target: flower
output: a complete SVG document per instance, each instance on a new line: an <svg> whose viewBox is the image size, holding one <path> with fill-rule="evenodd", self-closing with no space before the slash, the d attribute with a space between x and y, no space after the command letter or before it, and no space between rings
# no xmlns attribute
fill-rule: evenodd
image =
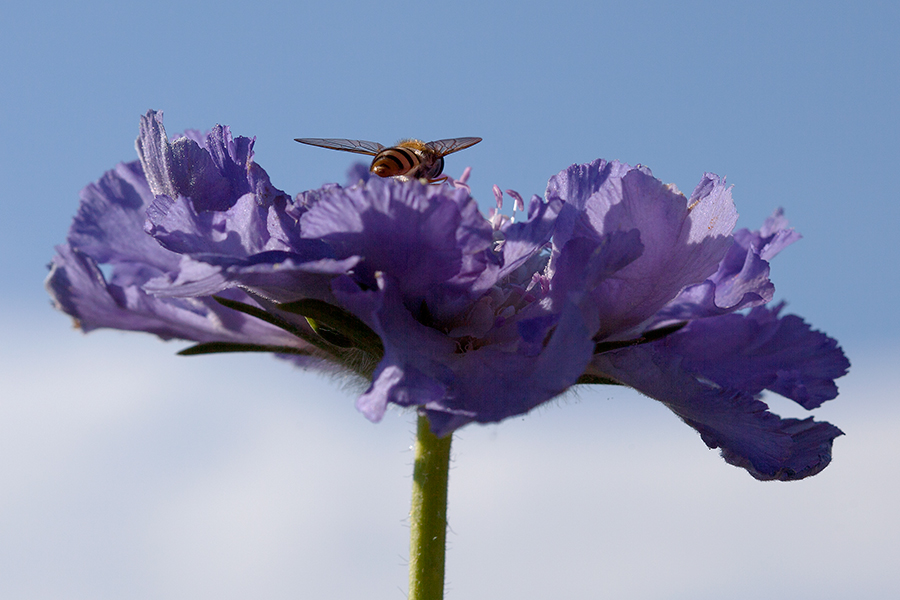
<svg viewBox="0 0 900 600"><path fill-rule="evenodd" d="M761 479L800 479L825 468L840 430L828 423L777 417L758 397L767 388L811 409L838 395L834 382L850 365L835 342L794 316L780 316L781 305L768 309L774 289L768 278L770 258L799 237L777 211L758 232L732 231L737 217L726 181L707 173L689 198L653 177L649 169L601 160L571 167L550 179L545 198L533 197L521 222L494 213L483 217L463 180L437 186L378 178L356 169L351 186L330 185L292 197L273 187L265 171L252 160L253 139L233 138L227 127L216 126L206 137L194 131L169 141L157 111L144 115L136 144L140 161L119 165L82 192L82 202L65 245L59 246L46 284L58 307L76 318L84 331L102 327L148 331L162 337L197 341L185 354L237 351L272 351L302 366L352 372L371 382L356 404L374 422L382 418L389 404L416 408L428 415L432 430L441 437L470 422L494 422L529 411L578 383L626 384L666 404L729 461ZM521 196L509 190L517 208L525 208Z"/></svg>

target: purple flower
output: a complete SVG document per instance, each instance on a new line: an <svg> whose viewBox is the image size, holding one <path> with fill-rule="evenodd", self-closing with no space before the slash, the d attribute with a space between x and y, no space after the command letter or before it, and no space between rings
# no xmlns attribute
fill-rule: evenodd
<svg viewBox="0 0 900 600"><path fill-rule="evenodd" d="M812 409L837 394L834 382L849 366L836 343L796 318L765 307L772 297L768 260L797 237L778 212L758 232L732 231L737 216L724 180L708 173L689 199L653 178L648 169L601 161L573 167L551 178L545 198L532 197L523 220L482 216L463 181L439 186L377 178L356 170L351 186L328 185L292 198L272 186L265 172L252 159L253 142L217 125L206 137L193 132L169 141L159 112L143 116L137 146L140 162L120 165L86 189L66 244L59 247L46 284L58 307L76 318L85 332L100 327L139 330L200 343L182 352L270 351L290 358L302 366L352 372L372 382L356 404L368 418L379 421L390 403L424 410L438 436L472 422L494 422L526 412L578 383L626 384L665 403L728 460L762 479L797 479L816 473L829 463L832 440L842 433L829 423L776 417L758 397L767 388ZM519 209L525 207L520 195L509 191Z"/></svg>

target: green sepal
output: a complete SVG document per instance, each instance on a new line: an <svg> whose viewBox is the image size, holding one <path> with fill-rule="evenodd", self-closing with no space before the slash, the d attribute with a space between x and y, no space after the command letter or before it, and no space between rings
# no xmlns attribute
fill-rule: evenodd
<svg viewBox="0 0 900 600"><path fill-rule="evenodd" d="M317 334L328 342L336 346L343 348L348 348L353 347L353 342L348 338L339 332L319 323L318 321L309 317L305 317L306 321Z"/></svg>
<svg viewBox="0 0 900 600"><path fill-rule="evenodd" d="M681 329L688 324L686 322L681 322L671 325L646 332L639 337L629 340L602 342L597 342L595 345L594 354L599 354L610 351L642 344L658 340L671 334Z"/></svg>
<svg viewBox="0 0 900 600"><path fill-rule="evenodd" d="M323 301L315 299L304 299L278 305L278 309L305 317L312 328L326 340L340 347L356 347L380 359L384 354L384 348L380 338L375 332L356 316L341 308Z"/></svg>
<svg viewBox="0 0 900 600"><path fill-rule="evenodd" d="M212 296L219 304L257 318L282 329L325 351L330 354L333 354L331 346L317 335L312 335L286 320L270 313L258 307L237 301L218 296Z"/></svg>
<svg viewBox="0 0 900 600"><path fill-rule="evenodd" d="M188 356L221 353L244 352L262 352L282 354L293 354L311 356L310 352L302 349L286 346L266 345L230 342L207 342L194 345L180 351L176 354L183 356Z"/></svg>

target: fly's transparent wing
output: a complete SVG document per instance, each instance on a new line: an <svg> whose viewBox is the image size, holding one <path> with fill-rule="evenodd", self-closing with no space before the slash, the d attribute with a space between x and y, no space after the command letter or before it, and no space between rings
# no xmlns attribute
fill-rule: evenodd
<svg viewBox="0 0 900 600"><path fill-rule="evenodd" d="M433 150L439 156L443 156L467 148L480 142L483 139L479 137L463 137L459 138L454 138L438 140L426 143L426 146Z"/></svg>
<svg viewBox="0 0 900 600"><path fill-rule="evenodd" d="M384 146L376 142L360 140L321 138L295 138L295 141L306 144L325 148L350 152L374 156L384 149Z"/></svg>

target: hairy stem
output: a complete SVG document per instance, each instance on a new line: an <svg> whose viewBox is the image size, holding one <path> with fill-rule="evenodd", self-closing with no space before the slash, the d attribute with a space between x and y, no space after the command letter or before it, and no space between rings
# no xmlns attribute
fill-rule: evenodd
<svg viewBox="0 0 900 600"><path fill-rule="evenodd" d="M452 434L440 439L431 432L427 417L420 414L418 418L410 523L411 528L409 600L441 600L443 596L447 518L447 497L450 450Z"/></svg>

